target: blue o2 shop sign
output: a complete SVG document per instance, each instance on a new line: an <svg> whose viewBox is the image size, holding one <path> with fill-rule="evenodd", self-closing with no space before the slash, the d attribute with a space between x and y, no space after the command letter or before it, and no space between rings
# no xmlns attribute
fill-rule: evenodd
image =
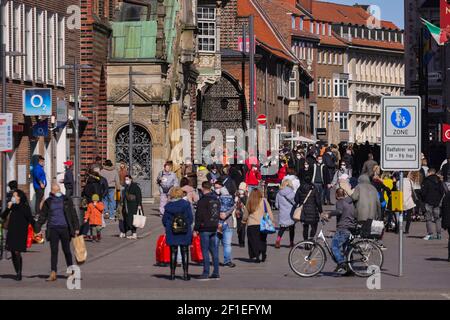
<svg viewBox="0 0 450 320"><path fill-rule="evenodd" d="M48 88L34 88L32 89L24 89L23 94L23 114L27 116L52 116L52 89Z"/></svg>

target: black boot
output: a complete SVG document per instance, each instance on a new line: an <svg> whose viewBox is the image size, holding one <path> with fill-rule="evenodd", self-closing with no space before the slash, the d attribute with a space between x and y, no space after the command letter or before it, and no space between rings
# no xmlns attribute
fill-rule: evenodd
<svg viewBox="0 0 450 320"><path fill-rule="evenodd" d="M177 259L178 247L176 246L171 246L170 249L171 256L170 257L170 280L175 280L175 272L177 264Z"/></svg>
<svg viewBox="0 0 450 320"><path fill-rule="evenodd" d="M181 252L183 268L183 280L188 281L190 280L190 277L188 272L189 262L189 247L187 246L181 246Z"/></svg>
<svg viewBox="0 0 450 320"><path fill-rule="evenodd" d="M17 261L18 261L17 267L18 269L16 279L17 281L21 281L22 279L22 256L19 254Z"/></svg>

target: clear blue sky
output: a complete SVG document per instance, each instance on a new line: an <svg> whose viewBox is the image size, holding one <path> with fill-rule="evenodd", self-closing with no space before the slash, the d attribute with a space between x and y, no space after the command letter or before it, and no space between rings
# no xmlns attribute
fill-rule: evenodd
<svg viewBox="0 0 450 320"><path fill-rule="evenodd" d="M327 2L331 2L352 5L356 3L363 4L367 4L376 5L380 7L381 11L381 19L391 21L395 23L398 26L403 29L404 27L404 0L324 0Z"/></svg>

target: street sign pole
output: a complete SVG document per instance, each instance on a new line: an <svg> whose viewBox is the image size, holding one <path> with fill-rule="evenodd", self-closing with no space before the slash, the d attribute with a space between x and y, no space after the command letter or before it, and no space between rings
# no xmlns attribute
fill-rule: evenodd
<svg viewBox="0 0 450 320"><path fill-rule="evenodd" d="M399 212L398 226L399 230L399 277L403 277L403 217L404 211L400 211L402 212ZM402 170L400 173L400 188L401 200L403 204L403 199L404 183L403 178L404 180L404 174ZM402 208L403 210L403 205Z"/></svg>
<svg viewBox="0 0 450 320"><path fill-rule="evenodd" d="M398 212L399 248L399 263L398 268L399 277L403 276L403 223L404 213L403 209L404 175L404 171L420 171L421 136L421 98L414 96L402 96L398 97L382 97L382 133L381 138L382 142L381 153L381 169L384 171L395 171L400 172L399 182L400 192L400 200L401 206Z"/></svg>

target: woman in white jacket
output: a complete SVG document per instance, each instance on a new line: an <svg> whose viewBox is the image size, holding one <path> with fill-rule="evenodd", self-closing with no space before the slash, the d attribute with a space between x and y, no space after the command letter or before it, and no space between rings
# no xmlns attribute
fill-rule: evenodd
<svg viewBox="0 0 450 320"><path fill-rule="evenodd" d="M403 178L403 209L405 213L405 216L404 216L406 223L405 229L404 233L407 234L409 233L410 226L412 218L412 214L414 209L416 205L414 201L414 196L413 194L414 190L413 186L413 182L411 179L411 172L409 172L407 176L408 177ZM400 188L399 182L397 182L397 187L400 191L399 187Z"/></svg>

